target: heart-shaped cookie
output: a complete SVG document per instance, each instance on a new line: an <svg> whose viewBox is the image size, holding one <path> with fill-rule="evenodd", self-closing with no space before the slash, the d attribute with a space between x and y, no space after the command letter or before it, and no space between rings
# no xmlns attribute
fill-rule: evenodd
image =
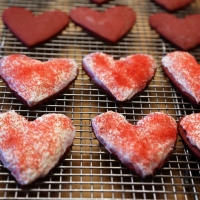
<svg viewBox="0 0 200 200"><path fill-rule="evenodd" d="M181 137L183 141L194 155L200 160L200 125L199 127L200 121L200 113L196 113L182 117L179 121L178 126L178 130Z"/></svg>
<svg viewBox="0 0 200 200"><path fill-rule="evenodd" d="M172 0L174 1L166 0L153 0L153 1L169 11L174 11L185 7L191 3L192 2L194 1L192 0Z"/></svg>
<svg viewBox="0 0 200 200"><path fill-rule="evenodd" d="M31 12L30 11L20 7L11 7L3 11L2 18L3 21L6 25L17 38L28 47L32 47L44 42L50 39L58 34L68 25L69 21L68 15L64 12L62 12L58 10L52 11L48 11L36 16Z"/></svg>
<svg viewBox="0 0 200 200"><path fill-rule="evenodd" d="M167 55L162 58L162 67L165 73L176 88L180 91L182 95L189 99L193 105L198 106L200 105L200 75L200 69L199 71L200 66L197 62L193 56L186 52L176 51L174 52L168 53Z"/></svg>
<svg viewBox="0 0 200 200"><path fill-rule="evenodd" d="M101 52L97 52L89 54L83 58L83 68L90 77L98 86L104 90L111 96L118 101L126 101L132 99L144 90L154 76L156 69L156 64L155 60L151 56L143 54L139 54L131 55L125 58L120 59L115 61L111 55L108 55Z"/></svg>
<svg viewBox="0 0 200 200"><path fill-rule="evenodd" d="M116 7L109 8L104 12L99 12L87 7L78 7L70 11L70 17L74 22L82 27L91 33L104 41L111 43L115 43L127 33L131 29L134 24L136 20L136 15L134 11L130 8L125 6L114 6Z"/></svg>
<svg viewBox="0 0 200 200"><path fill-rule="evenodd" d="M144 178L145 177L153 174L166 163L169 157L172 153L176 143L177 135L177 126L175 120L171 117L163 113L152 113L143 118L142 120L138 121L137 125L133 125L127 122L125 118L121 114L109 111L92 119L92 127L95 134L100 143L103 144L108 151L119 159L124 165Z"/></svg>
<svg viewBox="0 0 200 200"><path fill-rule="evenodd" d="M160 35L167 39L167 40L181 49L186 50L188 50L195 47L200 44L200 22L199 24L200 18L200 14L189 15L184 18L178 18L175 16L171 14L163 13L158 13L151 15L149 19L149 22L152 28L156 30Z"/></svg>
<svg viewBox="0 0 200 200"><path fill-rule="evenodd" d="M0 59L0 76L19 99L26 105L30 108L34 108L61 93L68 88L78 75L78 67L74 60L70 59L60 58L51 59L45 62L41 62L41 61L30 58L24 55L18 54L14 54L9 56L6 56Z"/></svg>
<svg viewBox="0 0 200 200"><path fill-rule="evenodd" d="M68 151L72 144L75 136L75 128L70 119L62 114L47 114L42 116L38 118L34 121L28 122L24 117L19 115L15 111L11 111L4 113L0 114L0 159L4 165L4 167L8 168L19 184L24 185L30 184L35 180L40 177L44 177L59 161L66 151Z"/></svg>
<svg viewBox="0 0 200 200"><path fill-rule="evenodd" d="M109 1L110 0L91 0L91 2L96 3L98 5L100 5Z"/></svg>

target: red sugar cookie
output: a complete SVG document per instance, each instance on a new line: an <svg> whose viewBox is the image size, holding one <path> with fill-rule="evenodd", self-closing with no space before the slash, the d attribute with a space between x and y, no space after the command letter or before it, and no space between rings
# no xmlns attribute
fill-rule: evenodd
<svg viewBox="0 0 200 200"><path fill-rule="evenodd" d="M2 19L5 24L16 37L23 43L28 47L33 47L50 39L58 34L68 25L69 21L68 15L64 12L62 12L58 10L45 12L40 15L35 16L32 12L23 8L19 7L11 7L5 10L4 10L2 15Z"/></svg>
<svg viewBox="0 0 200 200"><path fill-rule="evenodd" d="M0 159L4 166L9 169L19 184L26 185L31 183L38 178L43 177L57 164L65 153L69 150L72 145L75 135L75 128L70 119L64 115L60 114L47 114L42 116L38 118L34 121L28 122L24 117L19 115L15 111L11 111L4 113L0 114Z"/></svg>
<svg viewBox="0 0 200 200"><path fill-rule="evenodd" d="M179 121L178 126L178 130L181 137L183 141L194 155L200 160L200 113L195 113L197 114L193 114L182 117Z"/></svg>
<svg viewBox="0 0 200 200"><path fill-rule="evenodd" d="M186 50L188 50L195 47L200 44L200 22L199 24L200 18L200 14L189 15L184 18L178 18L175 16L171 14L165 13L157 13L152 15L151 15L149 19L149 22L152 28L154 29L162 36L170 42L181 49Z"/></svg>
<svg viewBox="0 0 200 200"><path fill-rule="evenodd" d="M199 80L200 74L200 66L197 62L193 56L186 52L176 51L175 52L169 53L165 56L162 59L162 67L165 73L176 88L180 91L182 95L186 97L192 104L196 106L200 106L200 89L199 91L200 85L200 78Z"/></svg>
<svg viewBox="0 0 200 200"><path fill-rule="evenodd" d="M109 1L110 0L91 0L91 2L95 3L99 5L100 5Z"/></svg>
<svg viewBox="0 0 200 200"><path fill-rule="evenodd" d="M57 58L51 59L45 62L41 62L41 61L30 58L24 55L16 54L12 54L14 55L6 56L0 59L0 77L4 80L11 90L22 102L30 108L34 108L48 100L53 98L67 89L76 78L78 74L78 67L74 60L70 59L61 58Z"/></svg>
<svg viewBox="0 0 200 200"><path fill-rule="evenodd" d="M155 60L151 56L143 54L139 54L131 55L125 58L121 58L120 60L114 60L112 56L105 54L101 52L97 52L89 54L83 58L83 63L82 61L83 68L90 77L94 82L96 84L101 88L107 92L113 98L118 101L127 101L132 99L143 91L149 83L153 77L156 71L156 64Z"/></svg>
<svg viewBox="0 0 200 200"><path fill-rule="evenodd" d="M134 24L136 20L136 15L134 11L130 8L125 6L114 6L116 7L109 8L105 11L103 12L99 12L87 7L78 7L70 11L70 17L75 23L79 25L83 28L104 41L111 43L115 43L127 33L128 33Z"/></svg>
<svg viewBox="0 0 200 200"><path fill-rule="evenodd" d="M177 137L177 126L175 120L171 117L163 113L152 113L148 115L141 120L135 125L130 124L126 120L121 114L109 111L92 119L92 127L95 134L100 143L105 146L108 151L116 157L127 167L134 172L138 174L143 178L147 176L152 175L166 163L169 157L172 153L176 143Z"/></svg>
<svg viewBox="0 0 200 200"><path fill-rule="evenodd" d="M194 1L192 0L153 0L154 2L158 4L164 8L169 11L174 11L185 7L191 3L192 2Z"/></svg>

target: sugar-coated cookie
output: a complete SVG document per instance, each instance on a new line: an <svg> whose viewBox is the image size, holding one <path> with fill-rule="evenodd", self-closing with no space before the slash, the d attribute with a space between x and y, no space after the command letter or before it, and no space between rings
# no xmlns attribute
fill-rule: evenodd
<svg viewBox="0 0 200 200"><path fill-rule="evenodd" d="M200 123L200 113L197 113L189 115L182 117L179 121L178 126L178 130L181 137L183 141L193 154L200 160Z"/></svg>
<svg viewBox="0 0 200 200"><path fill-rule="evenodd" d="M196 106L200 106L200 78L199 80L200 74L200 66L192 55L186 52L179 51L175 51L175 52L168 53L167 55L162 58L162 67L165 73L173 84L179 91L184 96L194 105Z"/></svg>
<svg viewBox="0 0 200 200"><path fill-rule="evenodd" d="M177 125L174 119L168 115L163 113L152 113L148 115L142 119L135 125L130 124L121 114L112 111L108 111L92 119L92 127L95 134L100 143L112 154L117 158L128 168L142 177L153 175L159 169L168 161L169 157L172 153L176 143L177 137Z"/></svg>
<svg viewBox="0 0 200 200"><path fill-rule="evenodd" d="M51 59L45 62L30 58L24 55L18 54L13 54L13 55L2 57L0 60L0 76L6 83L16 96L26 105L30 108L34 108L48 100L53 98L67 89L76 78L78 74L78 67L75 61L71 59L63 58L57 58Z"/></svg>
<svg viewBox="0 0 200 200"><path fill-rule="evenodd" d="M115 43L127 33L128 33L134 24L136 20L136 15L134 11L130 8L126 6L117 6L109 8L103 12L100 12L87 7L78 7L71 10L69 15L72 20L73 21L80 26L91 33L95 36L106 42L113 43Z"/></svg>
<svg viewBox="0 0 200 200"><path fill-rule="evenodd" d="M40 15L35 15L30 11L24 8L20 7L11 7L3 11L2 15L2 19L3 21L13 34L23 43L28 47L33 47L38 45L41 43L45 42L60 33L67 26L69 22L69 18L67 14L66 13L59 10L50 11L44 12Z"/></svg>
<svg viewBox="0 0 200 200"><path fill-rule="evenodd" d="M65 153L69 150L72 145L75 135L75 128L70 119L62 114L47 114L40 117L33 121L28 121L22 116L13 111L8 112L0 114L0 159L4 166L10 170L12 174L20 185L25 185L30 184L38 178L43 177L57 164Z"/></svg>
<svg viewBox="0 0 200 200"><path fill-rule="evenodd" d="M152 14L149 19L150 26L157 31L160 35L179 48L183 50L188 50L197 46L200 44L200 22L199 24L200 18L200 14L187 15L185 18L178 18L174 15L166 13L155 13L157 14Z"/></svg>
<svg viewBox="0 0 200 200"><path fill-rule="evenodd" d="M97 85L104 90L112 97L116 100L121 102L130 100L139 94L146 88L153 77L156 71L156 63L152 56L143 54L137 54L128 56L125 58L121 58L118 60L114 60L112 56L101 52L98 52L89 54L84 57L82 62L83 68L93 81Z"/></svg>

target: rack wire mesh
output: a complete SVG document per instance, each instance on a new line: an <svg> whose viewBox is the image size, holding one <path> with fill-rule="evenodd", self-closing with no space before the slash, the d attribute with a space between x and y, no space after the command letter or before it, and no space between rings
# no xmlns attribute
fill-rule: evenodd
<svg viewBox="0 0 200 200"><path fill-rule="evenodd" d="M26 48L21 42L16 39L0 19L0 57L16 53L20 53L44 61L55 57L59 58L66 57L74 59L79 65L80 71L77 79L68 90L46 104L41 106L36 110L29 110L15 97L0 79L0 111L5 112L12 109L24 116L29 120L33 120L46 113L61 113L65 114L72 119L76 127L76 135L73 146L60 165L52 169L50 173L44 178L27 187L22 188L15 181L10 172L0 165L0 199L196 199L200 199L200 163L188 150L179 138L174 152L167 163L155 176L143 179L131 172L111 155L99 144L92 131L89 120L99 114L111 110L121 113L133 124L149 113L158 111L167 113L177 120L184 115L199 112L199 109L195 109L185 98L181 96L169 82L162 70L160 66L160 61L163 55L169 52L176 50L176 48L158 35L155 31L150 28L148 21L150 14L161 11L166 12L152 1L148 0L112 0L101 6L97 6L88 0L79 0L75 1L71 0L37 0L33 1L19 0L0 0L0 14L5 9L11 6L19 6L24 7L32 11L33 13L38 14L48 10L59 9L68 13L73 8L79 6L86 6L97 10L102 11L112 6L121 4L126 5L134 9L137 15L137 22L129 33L119 42L115 45L108 45L94 38L72 22L70 22L68 27L60 34L52 40L33 49ZM96 87L82 69L81 62L83 57L87 54L96 51L101 51L112 55L117 59L131 54L140 53L146 53L151 55L157 60L158 68L155 76L146 90L132 101L124 103L119 103L112 100L101 90ZM174 13L179 17L200 12L200 1L196 0L189 6ZM200 47L188 51L200 62Z"/></svg>

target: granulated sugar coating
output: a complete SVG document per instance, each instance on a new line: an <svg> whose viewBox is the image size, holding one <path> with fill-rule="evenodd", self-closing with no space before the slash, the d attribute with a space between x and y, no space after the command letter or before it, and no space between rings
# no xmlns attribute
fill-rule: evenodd
<svg viewBox="0 0 200 200"><path fill-rule="evenodd" d="M105 54L101 52L97 52L95 53L91 53L84 57L83 62L83 68L96 84L100 86L114 96L116 100L120 101L124 101L129 100L135 95L140 92L146 87L153 77L155 73L156 69L156 64L152 56L147 55L143 54L139 54L131 55L125 58L121 58L120 60L114 60L112 56Z"/></svg>
<svg viewBox="0 0 200 200"><path fill-rule="evenodd" d="M19 184L24 185L32 183L37 178L45 176L58 162L63 155L71 146L73 142L75 135L75 128L70 119L62 114L47 114L42 116L38 118L34 121L28 122L24 117L19 115L15 111L10 111L0 115L0 159L4 165L4 167L8 168L19 183Z"/></svg>
<svg viewBox="0 0 200 200"><path fill-rule="evenodd" d="M162 62L163 68L167 68L169 72L171 77L176 81L176 83L180 85L183 91L189 94L196 100L197 105L200 101L200 66L197 62L193 56L186 52L176 51L171 53L170 53L165 56L162 58Z"/></svg>
<svg viewBox="0 0 200 200"><path fill-rule="evenodd" d="M29 107L31 107L37 104L41 101L48 98L53 95L57 93L61 90L70 85L73 80L77 77L78 73L78 67L74 60L70 59L60 59L62 58L55 59L51 59L45 62L41 62L41 61L30 58L24 55L16 54L11 55L3 57L0 61L0 75L10 88L13 91L25 101Z"/></svg>
<svg viewBox="0 0 200 200"><path fill-rule="evenodd" d="M176 123L174 119L168 115L163 113L152 113L148 115L138 122L137 125L133 125L127 122L125 118L121 114L109 111L92 119L92 126L95 134L97 138L105 147L110 153L115 155L123 164L143 177L154 174L157 169L162 167L167 160L169 156L172 152L176 142L177 134L177 127Z"/></svg>
<svg viewBox="0 0 200 200"><path fill-rule="evenodd" d="M189 140L191 143L191 144L195 146L200 150L200 113L197 113L189 115L186 116L182 119L180 124L185 131L186 132L186 136Z"/></svg>

